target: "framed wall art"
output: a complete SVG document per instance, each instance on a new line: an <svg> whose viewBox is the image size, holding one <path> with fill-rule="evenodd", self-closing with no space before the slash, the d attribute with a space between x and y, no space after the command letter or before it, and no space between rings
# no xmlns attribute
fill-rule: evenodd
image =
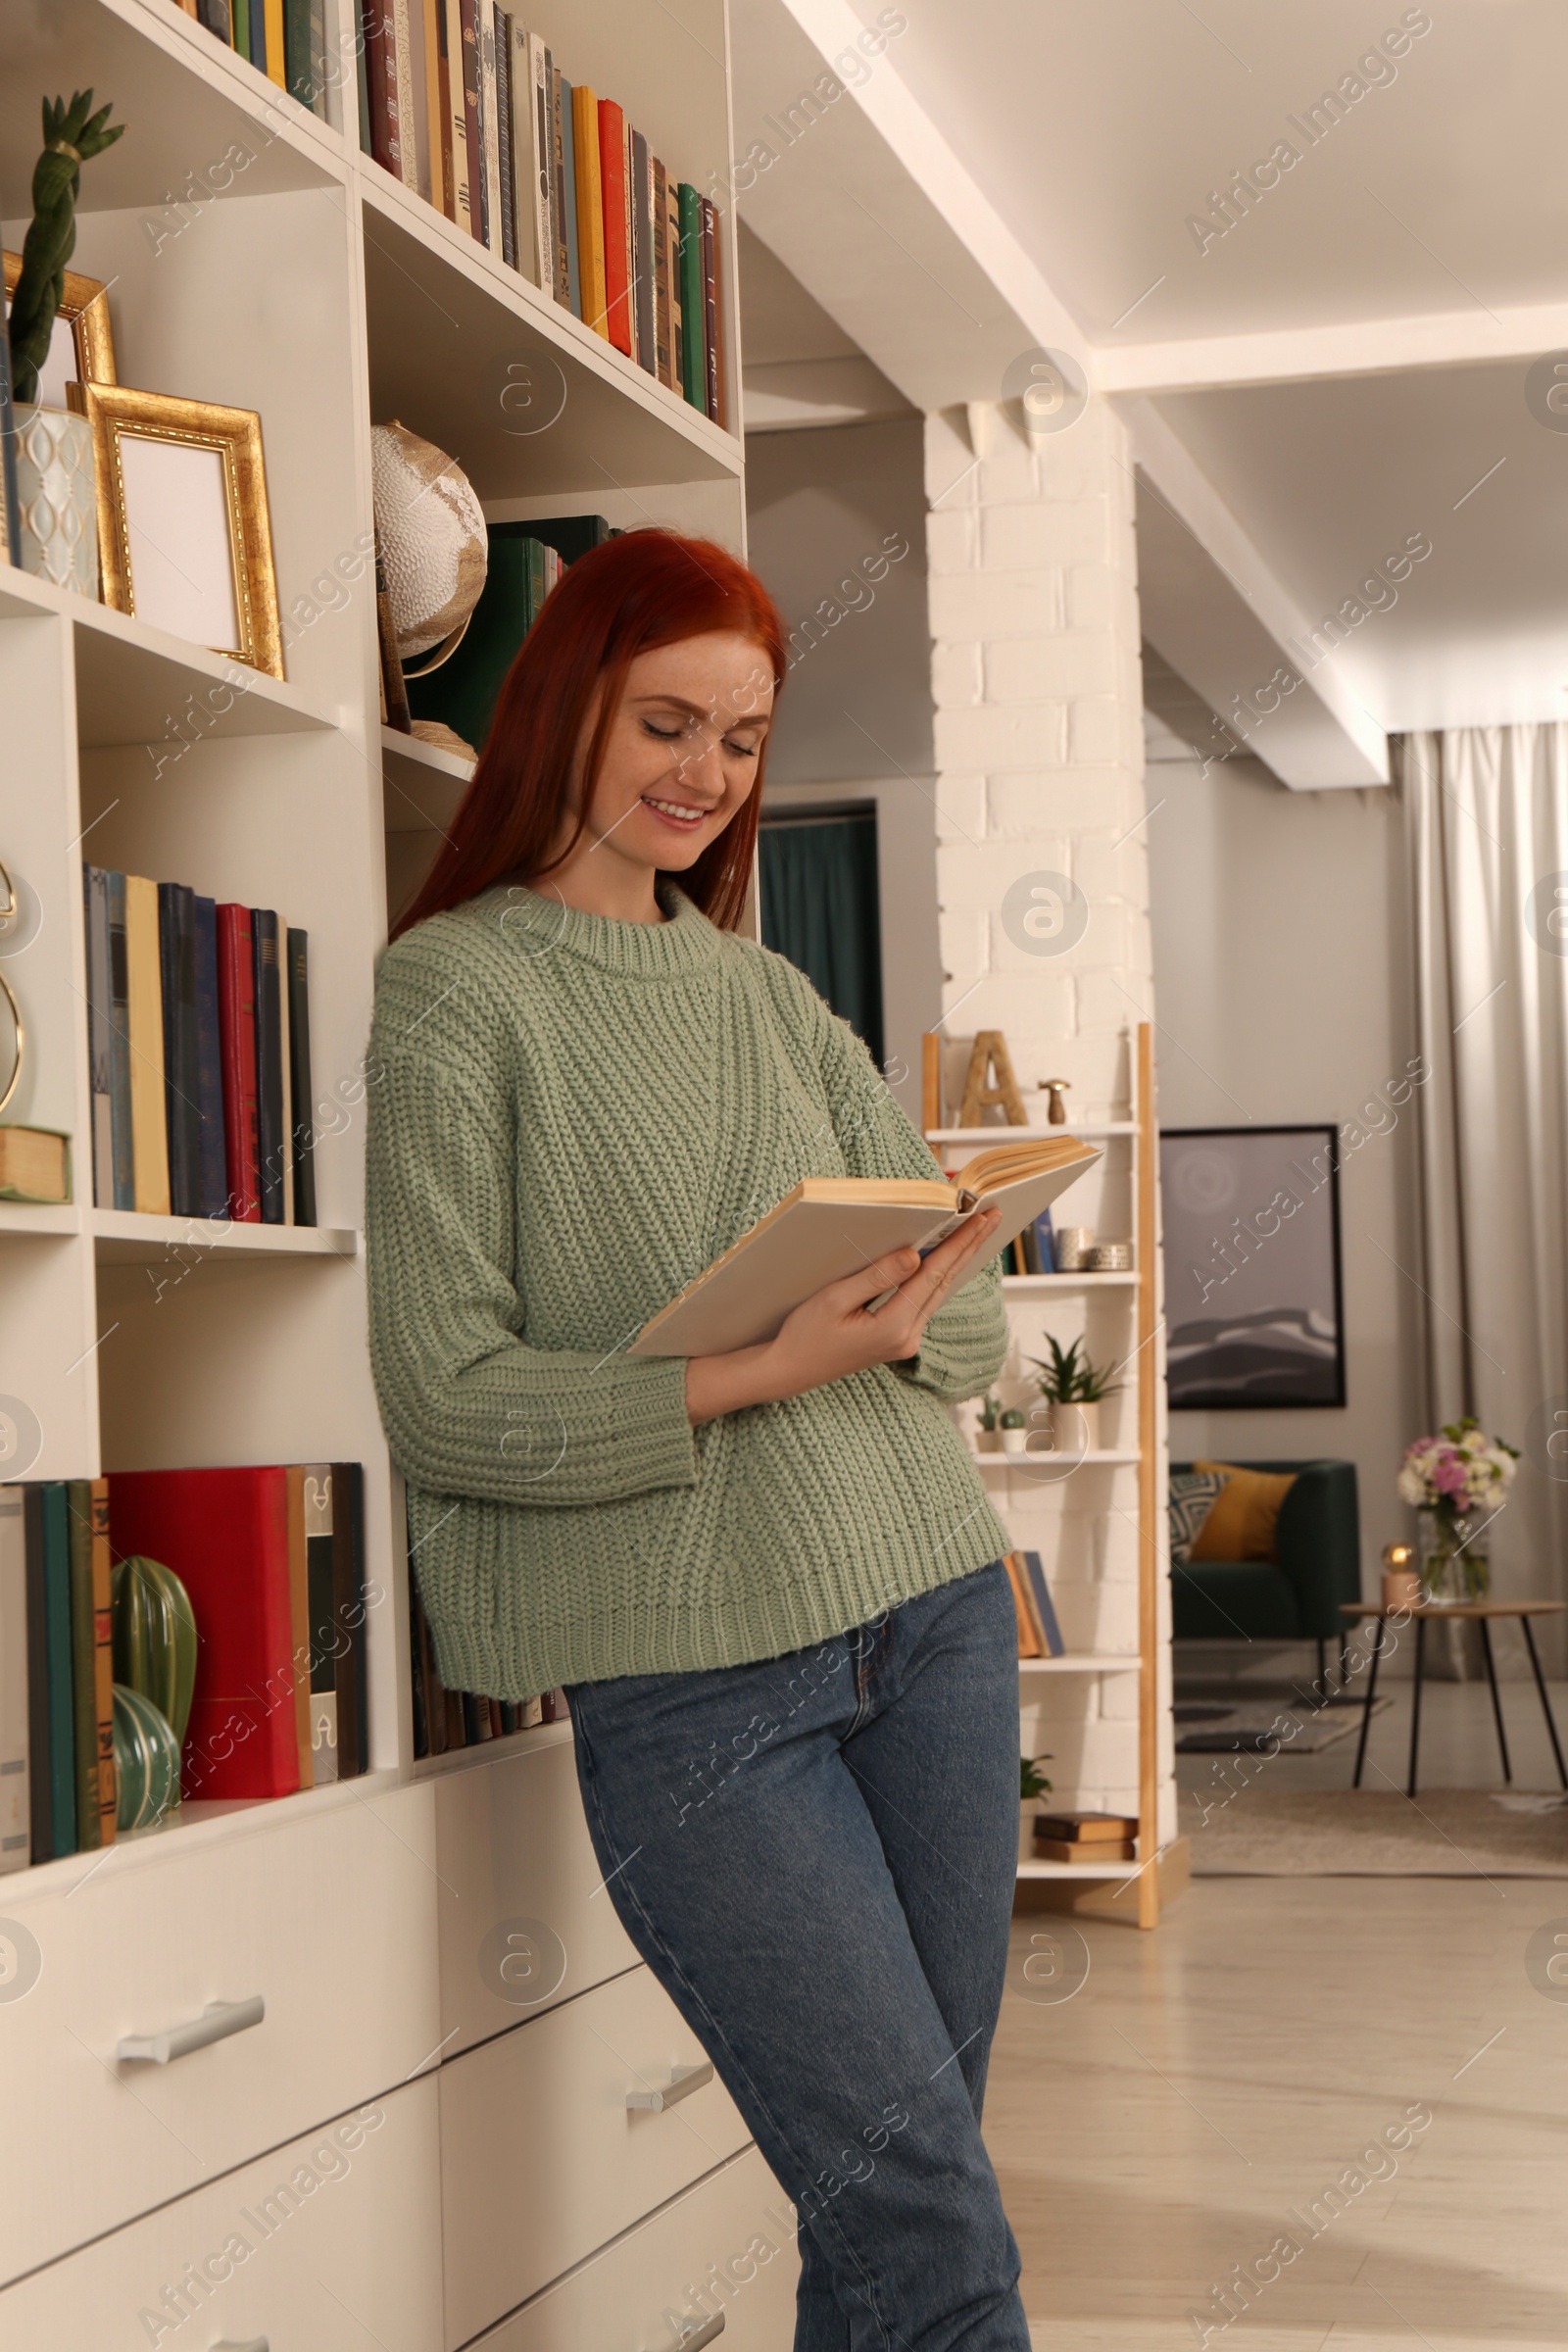
<svg viewBox="0 0 1568 2352"><path fill-rule="evenodd" d="M40 395L43 405L64 410L68 405L67 387L73 380L114 385L117 379L106 284L91 277L69 270L64 272L62 297L53 329L49 354L40 374ZM7 312L22 270L22 254L8 250L3 253L4 281Z"/></svg>
<svg viewBox="0 0 1568 2352"><path fill-rule="evenodd" d="M88 418L93 432L103 601L115 609L281 679L284 673L260 422L256 413L116 386L79 383L69 386L72 407Z"/></svg>
<svg viewBox="0 0 1568 2352"><path fill-rule="evenodd" d="M1338 1182L1338 1130L1330 1125L1165 1131L1160 1138L1168 1404L1172 1410L1343 1406L1346 1396Z"/></svg>

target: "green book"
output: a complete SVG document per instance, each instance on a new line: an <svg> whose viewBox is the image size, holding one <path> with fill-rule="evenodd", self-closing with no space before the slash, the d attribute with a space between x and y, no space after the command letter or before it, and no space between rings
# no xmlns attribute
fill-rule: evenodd
<svg viewBox="0 0 1568 2352"><path fill-rule="evenodd" d="M701 200L693 184L681 182L678 189L680 244L679 260L682 319L683 393L687 401L706 414L706 343L704 326L706 304L702 253Z"/></svg>
<svg viewBox="0 0 1568 2352"><path fill-rule="evenodd" d="M442 721L477 752L485 743L502 684L530 625L534 610L530 586L533 564L529 538L491 534L486 583L459 646L449 660L425 676L407 680L412 716Z"/></svg>
<svg viewBox="0 0 1568 2352"><path fill-rule="evenodd" d="M235 52L249 62L253 62L250 22L251 0L232 0L232 41ZM255 0L258 7L265 5L265 0Z"/></svg>
<svg viewBox="0 0 1568 2352"><path fill-rule="evenodd" d="M95 1626L92 1550L92 1499L90 1483L82 1479L67 1482L74 1740L74 1811L76 1851L96 1849L100 1843L98 1785Z"/></svg>
<svg viewBox="0 0 1568 2352"><path fill-rule="evenodd" d="M43 1520L50 1771L54 1856L66 1856L77 1851L74 1666L72 1633L72 1568L68 1494L65 1482L50 1481L43 1487Z"/></svg>
<svg viewBox="0 0 1568 2352"><path fill-rule="evenodd" d="M312 56L312 0L284 0L284 29L285 82L288 90L305 108L314 110L315 90L315 71Z"/></svg>
<svg viewBox="0 0 1568 2352"><path fill-rule="evenodd" d="M526 625L530 627L538 615L546 597L546 550L543 540L531 535L526 539L529 561L528 583L528 606Z"/></svg>

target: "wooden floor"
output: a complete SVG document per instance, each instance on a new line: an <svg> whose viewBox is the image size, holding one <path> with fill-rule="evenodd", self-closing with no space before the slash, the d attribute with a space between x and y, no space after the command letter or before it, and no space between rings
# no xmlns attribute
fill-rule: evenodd
<svg viewBox="0 0 1568 2352"><path fill-rule="evenodd" d="M1041 1917L1019 1920L987 2099L986 2130L1024 2264L1024 2300L1038 2352L1171 2352L1205 2341L1261 2352L1494 2346L1558 2352L1568 2337L1568 2000L1549 1996L1539 1930L1555 1921L1568 1950L1568 1888L1559 1882L1212 1879L1196 1883L1152 1936L1118 1925ZM1212 2295L1240 2267L1257 2277L1231 2321ZM1385 2134L1431 2113L1404 2152L1388 2152ZM1081 1932L1091 1967L1080 1990L1056 1999L1082 1968Z"/></svg>

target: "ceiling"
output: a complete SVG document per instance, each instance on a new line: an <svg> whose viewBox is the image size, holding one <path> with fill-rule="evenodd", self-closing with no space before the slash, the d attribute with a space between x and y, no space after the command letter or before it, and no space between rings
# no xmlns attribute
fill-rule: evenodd
<svg viewBox="0 0 1568 2352"><path fill-rule="evenodd" d="M1559 122L1568 74L1568 7L1560 0L1446 0L1440 9L1317 0L1309 11L1268 0L990 0L983 10L924 0L865 69L854 64L860 27L889 19L871 0L733 0L737 151L760 132L778 151L741 199L752 230L837 329L917 407L1000 396L1008 359L1037 345L1069 351L1128 416L1152 532L1144 585L1147 634L1213 710L1259 683L1259 645L1287 648L1350 597L1366 612L1340 645L1302 668L1296 739L1257 737L1258 756L1296 785L1360 784L1388 774L1386 735L1409 728L1568 717L1568 438L1530 387L1537 361L1568 345L1568 147ZM831 57L851 57L856 86L808 122L787 110ZM1376 566L1411 536L1432 546L1398 585L1358 594ZM1212 200L1242 169L1256 190L1228 225ZM1252 169L1283 141L1298 152L1271 186ZM788 331L769 344L769 367L788 365Z"/></svg>

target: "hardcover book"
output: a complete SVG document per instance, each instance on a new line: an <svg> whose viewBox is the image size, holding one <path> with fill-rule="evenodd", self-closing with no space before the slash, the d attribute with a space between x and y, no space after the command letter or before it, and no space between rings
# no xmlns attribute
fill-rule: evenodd
<svg viewBox="0 0 1568 2352"><path fill-rule="evenodd" d="M27 1867L31 1856L31 1813L29 1781L28 1638L25 1503L23 1488L0 1485L0 1875Z"/></svg>

